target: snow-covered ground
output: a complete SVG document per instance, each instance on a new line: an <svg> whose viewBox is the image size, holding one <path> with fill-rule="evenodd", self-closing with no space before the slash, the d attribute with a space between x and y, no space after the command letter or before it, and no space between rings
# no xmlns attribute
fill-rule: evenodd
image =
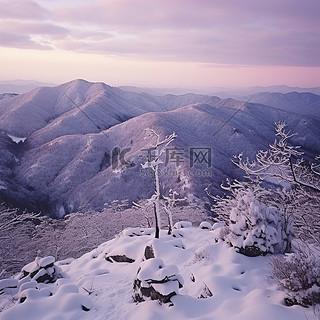
<svg viewBox="0 0 320 320"><path fill-rule="evenodd" d="M284 297L269 277L269 263L271 256L259 257L245 257L223 242L215 243L212 231L193 226L174 230L174 236L169 236L162 230L160 240L154 240L150 229L126 229L113 239L102 244L92 251L77 259L69 259L57 262L48 269L53 275L61 273L64 277L51 284L39 284L27 278L17 281L11 280L11 286L18 285L18 289L5 289L4 294L0 294L0 320L14 320L95 319L117 320L122 319L157 320L166 319L212 319L223 320L227 319L266 320L307 320L318 319L312 310L298 306L288 307L284 305ZM160 305L157 301L147 301L137 304L132 300L133 288L133 281L143 257L145 246L152 242L156 258L162 259L165 265L176 265L185 285L172 299L172 304L168 303ZM136 262L109 262L105 257L124 255ZM10 285L10 280L1 280L0 287L4 287ZM49 259L39 260L38 265L44 265L53 261ZM27 270L33 270L36 264L28 265Z"/></svg>
<svg viewBox="0 0 320 320"><path fill-rule="evenodd" d="M97 247L100 244L111 239L125 228L132 227L147 227L154 224L154 215L152 206L148 206L146 201L140 202L141 208L125 208L121 202L116 202L110 208L106 208L100 212L79 212L69 215L64 219L52 219L48 217L43 217L39 219L24 219L23 223L12 224L5 229L1 229L0 240L0 279L9 277L20 270L27 263L35 259L36 255L43 256L53 255L57 260L62 260L69 257L77 258ZM201 221L208 218L208 212L203 203L193 203L186 206L177 206L172 208L173 222L189 219L195 225L199 225ZM11 218L20 214L15 209L11 210L7 209L4 205L0 204L0 227L8 224ZM162 213L162 226L166 226L168 223L165 213Z"/></svg>

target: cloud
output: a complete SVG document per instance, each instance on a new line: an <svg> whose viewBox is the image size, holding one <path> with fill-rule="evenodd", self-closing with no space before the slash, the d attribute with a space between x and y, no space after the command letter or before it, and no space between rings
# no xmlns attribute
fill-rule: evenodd
<svg viewBox="0 0 320 320"><path fill-rule="evenodd" d="M45 19L49 17L50 13L44 8L34 1L30 0L11 0L10 2L6 1L0 1L0 18L9 19L17 19L21 20L32 19Z"/></svg>
<svg viewBox="0 0 320 320"><path fill-rule="evenodd" d="M31 36L4 32L0 32L0 45L4 47L13 47L23 49L33 49L44 50L48 50L52 49L50 46L43 44L38 43L32 40Z"/></svg>
<svg viewBox="0 0 320 320"><path fill-rule="evenodd" d="M0 21L0 30L6 30L7 32L11 32L19 34L47 35L55 37L62 36L66 36L69 32L69 30L61 26L46 22L36 22L30 21L32 22L20 21L18 22L10 20L11 21Z"/></svg>
<svg viewBox="0 0 320 320"><path fill-rule="evenodd" d="M6 23L18 19L28 19L25 23L15 27L7 25L9 31L22 35L38 35L46 38L52 46L66 50L113 55L128 56L144 60L185 61L225 64L257 65L310 66L320 66L320 30L318 14L320 7L320 0L309 0L307 4L299 0L270 0L266 1L246 0L160 0L106 0L59 1L41 0L41 6L30 0L20 1L13 1L15 9L25 10L25 15L10 8L3 14L0 1L0 16L7 16Z"/></svg>
<svg viewBox="0 0 320 320"><path fill-rule="evenodd" d="M242 0L241 2L234 0L228 1L218 0L164 0L160 1L150 0L112 0L108 1L96 0L82 5L69 8L58 8L54 14L63 21L69 21L76 24L89 25L105 31L115 31L118 35L110 39L101 39L101 41L83 41L70 38L69 43L63 42L65 48L98 53L131 55L147 59L160 59L176 61L193 61L213 63L220 63L307 66L320 66L319 43L319 34L320 26L316 8L320 9L319 0L310 0L307 5L298 0L268 1Z"/></svg>
<svg viewBox="0 0 320 320"><path fill-rule="evenodd" d="M314 23L318 23L318 15L316 10L320 7L318 0L310 0L307 5L299 0L284 0L280 1L274 0L267 1L245 0L231 0L227 1L223 0L147 0L111 0L107 1L99 0L93 0L81 5L61 8L56 10L55 14L64 19L103 26L114 27L127 32L141 30L148 28L170 29L175 28L184 28L201 29L205 27L222 26L237 26L245 24L267 24L274 23L280 25L288 22L301 23L314 26Z"/></svg>

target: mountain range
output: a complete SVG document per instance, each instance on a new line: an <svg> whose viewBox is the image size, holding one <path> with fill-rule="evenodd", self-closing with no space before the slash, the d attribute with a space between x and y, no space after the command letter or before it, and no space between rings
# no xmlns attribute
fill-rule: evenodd
<svg viewBox="0 0 320 320"><path fill-rule="evenodd" d="M115 200L137 201L150 196L154 191L152 175L141 167L155 142L155 136L149 136L145 129L151 128L163 138L174 131L177 137L164 153L160 176L163 192L167 193L170 188L175 188L181 196L201 199L205 197L204 188L210 184L213 192L220 193L220 185L226 177L241 178L242 174L231 162L232 156L241 152L252 158L259 149L266 149L274 139L274 126L276 121L286 121L288 128L298 133L291 141L302 146L308 160L320 154L320 96L312 93L259 93L254 95L249 102L201 94L165 95L160 96L124 90L101 83L91 83L84 80L75 80L55 87L40 87L21 95L8 95L0 97L0 143L2 151L0 157L0 195L6 201L35 210L40 210L56 217L80 210L100 209Z"/></svg>
<svg viewBox="0 0 320 320"><path fill-rule="evenodd" d="M11 93L20 94L25 93L34 89L41 86L48 86L52 87L57 85L50 83L46 83L33 80L12 80L10 81L0 81L0 100L1 98L1 94L6 93Z"/></svg>

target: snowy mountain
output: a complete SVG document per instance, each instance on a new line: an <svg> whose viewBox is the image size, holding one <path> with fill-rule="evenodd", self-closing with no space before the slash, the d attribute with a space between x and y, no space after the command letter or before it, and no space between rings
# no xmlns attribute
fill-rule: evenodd
<svg viewBox="0 0 320 320"><path fill-rule="evenodd" d="M249 98L251 102L262 104L274 107L291 112L303 115L309 115L320 118L320 96L309 92L297 93L299 92L292 92L284 94L280 93L261 92L256 94Z"/></svg>
<svg viewBox="0 0 320 320"><path fill-rule="evenodd" d="M173 131L177 133L177 138L164 157L161 180L164 191L173 187L182 195L204 197L204 188L211 183L213 192L220 192L219 186L226 177L241 178L241 174L230 160L234 154L242 152L251 157L260 149L265 148L274 141L274 123L283 120L288 123L288 127L300 135L293 138L294 142L301 145L310 159L320 153L320 123L316 109L308 114L295 113L302 100L318 101L318 96L311 95L309 100L303 94L291 97L289 104L270 106L254 103L246 103L240 101L195 94L154 96L149 94L125 91L102 83L90 83L83 80L76 80L53 88L43 87L18 96L0 100L0 135L3 151L0 160L4 168L0 171L1 191L2 198L17 204L46 212L58 217L77 210L82 207L86 210L103 208L104 204L116 200L126 199L136 201L150 196L153 191L152 177L149 173L141 170L141 163L145 162L146 149L154 142L153 138L146 136L145 128L152 128L163 137ZM124 159L120 160L120 154L124 150ZM292 105L291 100L299 101Z"/></svg>
<svg viewBox="0 0 320 320"><path fill-rule="evenodd" d="M243 99L244 96L246 101L248 99L252 96L261 93L278 93L285 94L294 92L301 93L312 93L320 96L320 87L305 88L299 87L291 87L284 85L275 85L273 86L258 86L246 88L233 89L219 88L214 88L210 91L212 95L213 94L223 98L231 97L237 99Z"/></svg>

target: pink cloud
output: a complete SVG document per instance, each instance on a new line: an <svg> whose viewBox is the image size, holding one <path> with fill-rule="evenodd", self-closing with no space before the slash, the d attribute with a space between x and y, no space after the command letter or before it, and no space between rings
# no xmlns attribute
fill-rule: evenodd
<svg viewBox="0 0 320 320"><path fill-rule="evenodd" d="M8 31L19 34L38 34L43 35L60 36L64 36L68 34L69 30L61 26L46 22L24 21L16 21L8 20L10 21L4 20L6 21L0 21L0 29Z"/></svg>
<svg viewBox="0 0 320 320"><path fill-rule="evenodd" d="M11 0L10 2L6 1L0 1L0 18L9 19L24 19L22 20L29 19L45 19L50 15L48 11L34 1L30 0Z"/></svg>
<svg viewBox="0 0 320 320"><path fill-rule="evenodd" d="M121 35L132 35L132 38L121 37L94 42L70 40L68 47L89 52L97 52L109 54L130 54L151 59L167 59L175 61L193 61L219 63L309 66L320 66L319 43L319 35L320 25L317 13L319 6L319 0L311 0L307 5L298 0L288 0L282 1L274 0L266 1L244 0L240 2L235 0L228 1L220 0L164 0L160 1L150 0L112 0L108 1L96 0L83 5L58 9L55 13L57 18L66 21L90 25L105 31L116 31Z"/></svg>
<svg viewBox="0 0 320 320"><path fill-rule="evenodd" d="M51 47L47 45L43 45L35 42L27 35L16 34L4 32L0 32L0 45L4 47L12 47L24 49L32 49L45 50L49 50L53 49Z"/></svg>
<svg viewBox="0 0 320 320"><path fill-rule="evenodd" d="M185 61L227 64L265 65L302 66L320 66L320 25L318 14L320 7L320 0L310 0L306 3L299 0L271 0L267 1L245 0L137 0L101 0L65 2L59 1L52 7L53 1L41 0L42 5L51 4L45 8L30 0L14 0L11 7L0 1L0 17L4 18L1 29L16 35L13 45L18 45L20 34L22 43L32 35L43 35L56 47L68 50L111 55L130 56L147 60Z"/></svg>

